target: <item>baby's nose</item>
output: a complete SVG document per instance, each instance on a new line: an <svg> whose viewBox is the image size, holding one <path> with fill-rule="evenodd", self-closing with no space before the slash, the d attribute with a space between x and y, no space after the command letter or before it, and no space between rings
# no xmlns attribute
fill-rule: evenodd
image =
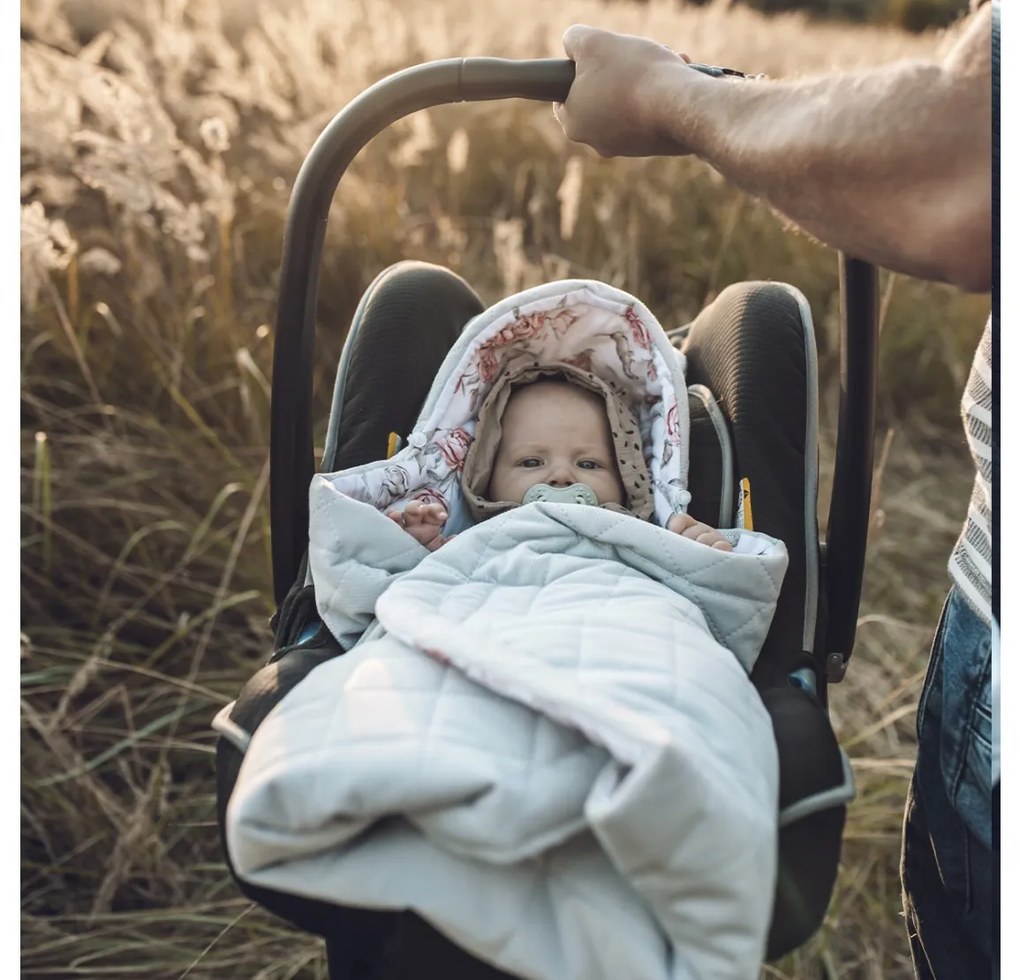
<svg viewBox="0 0 1020 980"><path fill-rule="evenodd" d="M569 486L575 483L570 465L564 462L558 462L552 465L548 481L551 486Z"/></svg>

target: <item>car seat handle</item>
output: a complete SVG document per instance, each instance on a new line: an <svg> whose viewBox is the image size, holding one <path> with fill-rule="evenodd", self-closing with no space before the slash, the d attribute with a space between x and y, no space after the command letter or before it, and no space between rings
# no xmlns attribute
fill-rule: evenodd
<svg viewBox="0 0 1020 980"><path fill-rule="evenodd" d="M855 639L870 522L874 457L874 439L879 330L879 283L877 267L870 263L839 254L841 323L839 359L839 406L836 444L823 566L823 586L826 593L827 617L823 648L826 680L831 683L843 680Z"/></svg>
<svg viewBox="0 0 1020 980"><path fill-rule="evenodd" d="M274 340L270 433L270 510L274 595L279 605L299 576L308 542L309 513L308 489L315 470L312 417L315 317L325 229L338 183L359 151L384 128L415 111L448 103L519 98L550 102L565 102L574 79L575 63L564 59L512 60L493 58L458 58L424 63L389 75L359 94L327 124L307 155L297 175L286 215ZM849 492L837 493L829 516L826 567L829 625L823 644L826 651L838 651L841 666L848 660L855 632L870 505L874 385L874 339L877 307L874 268L866 263L840 259L843 290L843 354L857 359L843 368L843 394L836 466L837 486L850 486ZM717 77L740 73L714 66L691 65L698 70ZM850 473L849 485L841 481L840 473Z"/></svg>

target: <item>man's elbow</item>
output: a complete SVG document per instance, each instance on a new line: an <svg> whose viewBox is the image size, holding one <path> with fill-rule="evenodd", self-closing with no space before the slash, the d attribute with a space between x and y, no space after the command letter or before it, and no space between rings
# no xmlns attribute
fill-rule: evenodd
<svg viewBox="0 0 1020 980"><path fill-rule="evenodd" d="M920 229L915 241L927 254L925 263L931 270L932 278L949 283L965 291L978 293L991 291L993 279L993 245L990 190L982 187L982 192L972 196L960 195L954 199L955 207L944 208L926 228Z"/></svg>
<svg viewBox="0 0 1020 980"><path fill-rule="evenodd" d="M980 293L990 292L993 286L993 278L990 260L982 266L975 265L971 268L961 269L959 274L953 281L954 285L967 292Z"/></svg>

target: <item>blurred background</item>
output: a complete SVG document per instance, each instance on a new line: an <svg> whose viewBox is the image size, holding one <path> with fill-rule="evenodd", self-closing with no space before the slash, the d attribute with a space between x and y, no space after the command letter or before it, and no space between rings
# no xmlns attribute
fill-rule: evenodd
<svg viewBox="0 0 1020 980"><path fill-rule="evenodd" d="M21 10L22 976L315 978L327 975L320 945L242 899L223 867L215 822L211 718L269 656L272 601L267 499L268 405L277 278L286 206L300 162L323 127L350 99L387 74L415 63L456 56L563 57L559 37L575 21L653 37L699 60L782 78L937 54L951 42L966 4L957 0L756 0L698 3L663 0L524 0L511 4L375 0L23 0ZM339 350L360 293L383 267L405 257L450 265L490 303L539 281L572 276L603 279L641 297L667 329L686 323L728 283L776 278L798 286L812 305L821 359L823 483L832 448L838 292L836 256L723 182L709 167L688 159L606 160L565 140L547 104L501 102L439 107L394 124L364 149L342 182L329 223L320 289L316 386L320 449ZM839 882L823 928L802 950L764 969L767 978L909 978L897 879L900 820L914 753L914 714L930 640L947 584L946 559L964 516L971 483L957 405L990 299L883 273L881 359L875 500L856 652L847 679L830 693L833 720L855 767L860 795L850 811Z"/></svg>

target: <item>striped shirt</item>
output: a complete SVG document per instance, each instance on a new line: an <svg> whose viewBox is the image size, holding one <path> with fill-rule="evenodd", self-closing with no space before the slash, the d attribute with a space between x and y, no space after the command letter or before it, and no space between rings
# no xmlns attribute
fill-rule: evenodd
<svg viewBox="0 0 1020 980"><path fill-rule="evenodd" d="M989 318L976 352L962 401L961 410L966 437L975 466L976 476L964 527L951 555L949 565L950 575L970 604L985 622L991 623L991 578L992 552L990 518L993 504L992 493L992 397L991 322Z"/></svg>

